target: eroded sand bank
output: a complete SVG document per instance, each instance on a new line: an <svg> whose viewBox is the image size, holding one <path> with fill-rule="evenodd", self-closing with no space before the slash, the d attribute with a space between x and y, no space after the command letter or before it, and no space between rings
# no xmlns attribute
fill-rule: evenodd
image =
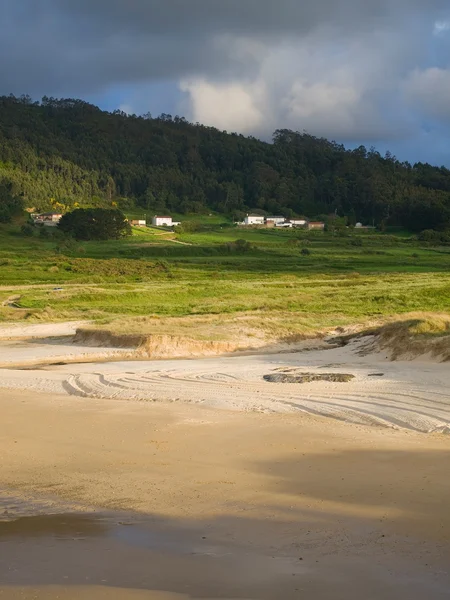
<svg viewBox="0 0 450 600"><path fill-rule="evenodd" d="M295 599L304 597L322 600L374 598L412 600L448 598L450 553L450 479L450 448L449 437L354 425L306 414L262 414L225 411L202 406L125 402L2 390L0 479L3 487L0 533L0 598L51 598L159 598L155 591L178 594L183 598Z"/></svg>
<svg viewBox="0 0 450 600"><path fill-rule="evenodd" d="M448 364L422 360L393 362L381 353L364 355L365 342L358 340L343 348L287 353L227 356L204 359L147 361L133 360L131 351L81 347L61 340L54 344L51 339L28 342L4 342L0 344L0 364L7 368L0 369L0 389L19 389L62 394L79 398L100 398L128 401L195 403L216 408L245 411L317 414L354 423L409 429L424 432L450 433L450 369ZM346 382L317 381L299 384L265 382L264 376L285 373L299 375L305 372L315 374L350 374L354 379ZM46 366L33 364L33 360L53 363Z"/></svg>

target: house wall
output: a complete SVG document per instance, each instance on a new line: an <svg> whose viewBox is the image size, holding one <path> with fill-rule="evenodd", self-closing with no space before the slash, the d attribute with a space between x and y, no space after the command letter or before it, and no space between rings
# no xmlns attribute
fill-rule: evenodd
<svg viewBox="0 0 450 600"><path fill-rule="evenodd" d="M324 230L325 226L325 223L309 223L308 225L308 229L313 230Z"/></svg>
<svg viewBox="0 0 450 600"><path fill-rule="evenodd" d="M245 224L248 225L264 225L264 217L260 216L247 216L245 219Z"/></svg>
<svg viewBox="0 0 450 600"><path fill-rule="evenodd" d="M170 227L173 226L173 221L171 217L154 217L152 221L153 225L156 226L166 226Z"/></svg>

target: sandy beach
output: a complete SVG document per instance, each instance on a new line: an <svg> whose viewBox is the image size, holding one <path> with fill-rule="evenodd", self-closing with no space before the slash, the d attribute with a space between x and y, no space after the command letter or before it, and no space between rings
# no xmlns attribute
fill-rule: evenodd
<svg viewBox="0 0 450 600"><path fill-rule="evenodd" d="M295 413L321 415L347 422L431 433L450 433L450 370L447 362L437 362L426 357L419 357L413 361L390 361L386 352L367 352L371 339L355 340L344 347L336 347L312 340L295 345L289 350L171 360L144 360L135 349L87 346L73 343L74 337L69 335L70 325L58 324L52 337L48 337L49 326L26 326L21 329L8 328L0 329L0 389L27 390L79 398L92 398L122 401L193 404L235 411L273 413ZM277 383L277 375L286 379L306 374L326 380L303 383ZM326 378L348 374L349 381L337 383ZM275 377L275 382L265 380Z"/></svg>
<svg viewBox="0 0 450 600"><path fill-rule="evenodd" d="M321 600L374 598L415 600L448 598L450 553L450 437L442 433L449 421L448 368L445 364L383 362L382 357L359 356L355 347L325 351L181 361L83 363L0 370L1 420L0 598L72 599L76 597L140 599L201 598L243 599L314 598ZM277 384L263 381L263 374L282 371L349 372L356 376L348 383ZM15 351L7 341L1 359L18 361L22 341L15 342Z"/></svg>

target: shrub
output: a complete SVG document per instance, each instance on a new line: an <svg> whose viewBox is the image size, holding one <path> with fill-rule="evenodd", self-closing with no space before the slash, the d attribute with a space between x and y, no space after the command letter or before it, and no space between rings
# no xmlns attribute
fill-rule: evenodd
<svg viewBox="0 0 450 600"><path fill-rule="evenodd" d="M49 238L50 236L50 232L48 228L46 227L42 227L39 232L39 236L43 238Z"/></svg>
<svg viewBox="0 0 450 600"><path fill-rule="evenodd" d="M352 246L359 247L363 246L363 242L361 238L355 238L351 240L350 243Z"/></svg>
<svg viewBox="0 0 450 600"><path fill-rule="evenodd" d="M243 239L239 239L233 242L230 242L225 245L225 249L229 252L240 253L245 253L250 251L253 249L253 245L249 242Z"/></svg>
<svg viewBox="0 0 450 600"><path fill-rule="evenodd" d="M303 248L301 251L301 255L305 256L309 256L311 253L311 251L307 248Z"/></svg>
<svg viewBox="0 0 450 600"><path fill-rule="evenodd" d="M420 241L432 244L450 244L450 230L442 231L438 231L429 229L421 232L418 236L419 241Z"/></svg>
<svg viewBox="0 0 450 600"><path fill-rule="evenodd" d="M199 232L203 230L203 225L199 222L194 220L192 221L183 221L180 225L175 227L175 232L178 233L194 233Z"/></svg>
<svg viewBox="0 0 450 600"><path fill-rule="evenodd" d="M64 253L69 252L71 253L76 251L78 246L77 246L76 242L73 238L69 237L67 237L58 244L55 249L57 253Z"/></svg>
<svg viewBox="0 0 450 600"><path fill-rule="evenodd" d="M95 208L91 209L78 209L63 216L58 224L58 228L65 233L70 235L79 240L103 240L118 239L125 236L131 235L131 227L124 215L121 211L116 209L112 210L100 208Z"/></svg>
<svg viewBox="0 0 450 600"><path fill-rule="evenodd" d="M26 236L30 237L34 235L34 228L31 224L27 223L21 226L21 233Z"/></svg>

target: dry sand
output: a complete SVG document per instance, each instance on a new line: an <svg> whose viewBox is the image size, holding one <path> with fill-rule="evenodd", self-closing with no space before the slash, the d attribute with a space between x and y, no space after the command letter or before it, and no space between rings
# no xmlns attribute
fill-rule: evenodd
<svg viewBox="0 0 450 600"><path fill-rule="evenodd" d="M50 339L28 342L0 342L0 366L7 367L0 370L0 388L29 390L70 395L81 398L101 398L128 401L195 403L211 407L249 412L304 413L322 415L354 423L401 428L424 432L450 433L450 369L448 364L422 360L391 362L382 354L361 355L361 350L368 346L366 340L358 340L345 347L303 352L230 356L186 360L132 361L133 349L117 350L79 346L70 343L70 339ZM354 379L348 383L316 382L301 384L269 383L263 377L284 372L295 376L306 372L320 375L325 373L354 375ZM54 363L50 366L32 365L37 362ZM54 362L69 363L59 365Z"/></svg>
<svg viewBox="0 0 450 600"><path fill-rule="evenodd" d="M450 438L351 425L308 415L245 414L185 405L161 405L63 397L21 392L6 392L2 396L1 458L4 522L0 527L0 580L5 598L64 598L60 588L52 591L48 585L62 586L66 595L77 585L173 592L195 598L244 598L267 599L313 597L321 600L373 598L396 599L448 598L450 549L450 479ZM77 597L102 598L100 589L85 591ZM122 590L117 598L135 598Z"/></svg>
<svg viewBox="0 0 450 600"><path fill-rule="evenodd" d="M322 352L184 361L130 362L55 366L39 370L0 370L0 479L0 599L45 599L102 598L166 600L176 598L361 600L366 599L401 600L448 599L450 587L450 436L420 431L443 429L449 424L448 364L384 362L383 357L360 357L356 346ZM280 369L351 373L357 377L350 383L275 384L262 381L262 376ZM365 423L388 425L374 428Z"/></svg>

